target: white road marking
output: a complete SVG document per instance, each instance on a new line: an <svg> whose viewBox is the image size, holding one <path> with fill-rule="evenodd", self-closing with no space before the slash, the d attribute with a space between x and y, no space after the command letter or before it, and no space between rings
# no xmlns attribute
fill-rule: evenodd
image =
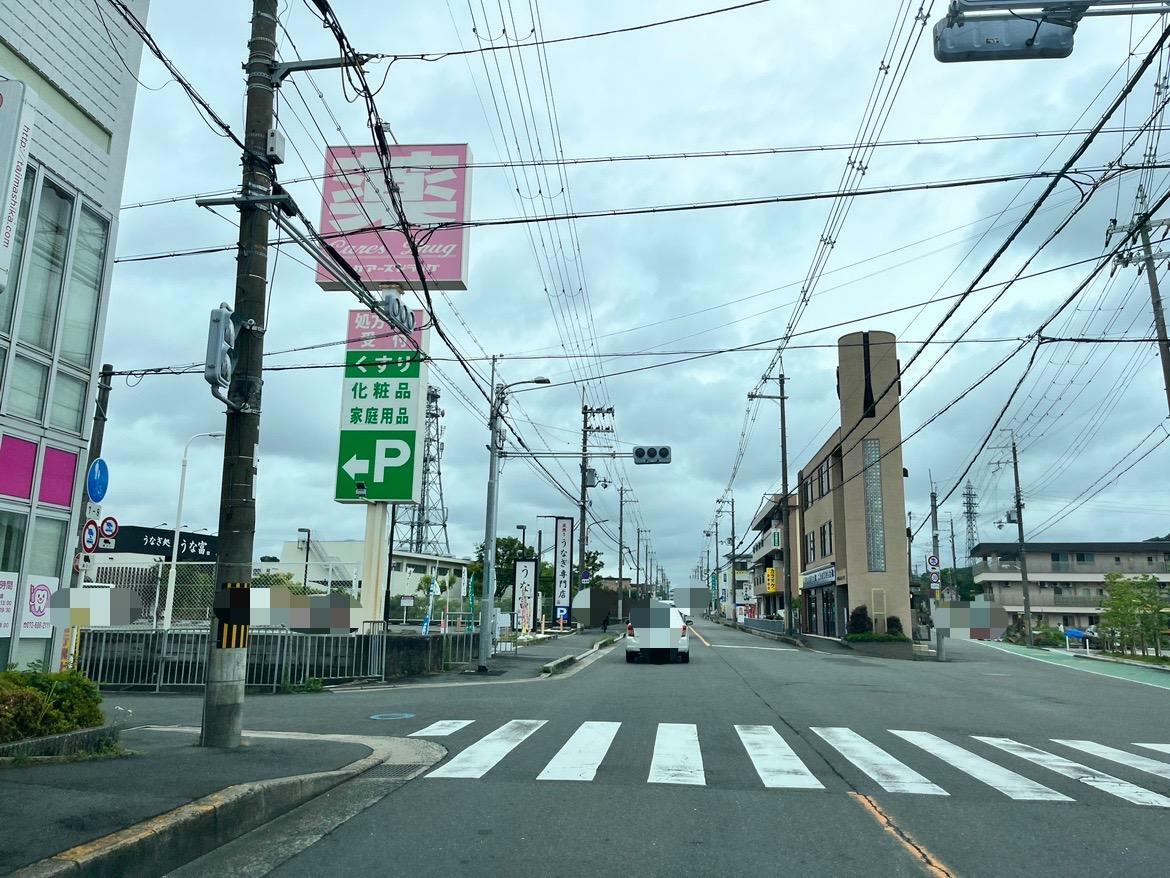
<svg viewBox="0 0 1170 878"><path fill-rule="evenodd" d="M1160 752L1170 754L1170 744L1152 743L1136 743L1135 746L1139 746L1145 748L1154 750Z"/></svg>
<svg viewBox="0 0 1170 878"><path fill-rule="evenodd" d="M813 727L811 730L836 749L847 759L889 792L947 796L948 793L879 747L847 728L836 727L824 728Z"/></svg>
<svg viewBox="0 0 1170 878"><path fill-rule="evenodd" d="M547 720L511 720L461 752L447 763L427 775L428 778L438 777L449 778L480 778L516 747L545 724Z"/></svg>
<svg viewBox="0 0 1170 878"><path fill-rule="evenodd" d="M447 736L456 732L473 723L475 720L442 720L433 723L426 727L407 736L410 737L432 737Z"/></svg>
<svg viewBox="0 0 1170 878"><path fill-rule="evenodd" d="M1067 760L1055 754L1005 738L972 736L976 739L1063 775L1135 804L1170 808L1170 799L1158 794L1081 764Z"/></svg>
<svg viewBox="0 0 1170 878"><path fill-rule="evenodd" d="M583 722L538 776L537 780L561 780L592 781L600 764L607 753L620 726L621 722L591 722Z"/></svg>
<svg viewBox="0 0 1170 878"><path fill-rule="evenodd" d="M1051 739L1055 742L1092 755L1152 774L1170 780L1170 764L1138 755L1132 754L1122 750L1084 740ZM1170 752L1169 746L1166 752Z"/></svg>
<svg viewBox="0 0 1170 878"><path fill-rule="evenodd" d="M924 732L890 729L891 733L919 747L972 777L998 790L1014 800L1037 801L1073 801L1070 797L1042 785L932 734Z"/></svg>
<svg viewBox="0 0 1170 878"><path fill-rule="evenodd" d="M745 649L772 651L790 651L794 652L799 650L793 648L782 648L748 645L714 644L710 644L716 648Z"/></svg>
<svg viewBox="0 0 1170 878"><path fill-rule="evenodd" d="M766 788L823 789L823 786L803 763L788 744L771 725L736 725L735 729L763 783Z"/></svg>
<svg viewBox="0 0 1170 878"><path fill-rule="evenodd" d="M658 723L652 760L648 779L649 783L705 785L705 777L696 724Z"/></svg>

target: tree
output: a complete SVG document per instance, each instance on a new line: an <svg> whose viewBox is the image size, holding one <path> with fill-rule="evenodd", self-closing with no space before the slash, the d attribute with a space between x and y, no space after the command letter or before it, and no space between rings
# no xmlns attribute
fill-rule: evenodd
<svg viewBox="0 0 1170 878"><path fill-rule="evenodd" d="M497 600L510 590L514 584L514 561L532 556L532 551L516 537L496 537L496 556L494 590L494 596ZM477 573L477 579L483 576L484 546L482 543L477 546L475 562L469 567L469 572Z"/></svg>
<svg viewBox="0 0 1170 878"><path fill-rule="evenodd" d="M1161 655L1161 635L1165 628L1170 605L1170 597L1154 575L1146 574L1130 577L1117 573L1107 573L1106 578L1106 596L1102 601L1102 612L1100 626L1104 630L1109 641L1122 652L1145 653L1151 645L1156 655Z"/></svg>
<svg viewBox="0 0 1170 878"><path fill-rule="evenodd" d="M959 600L966 601L974 600L976 593L973 570L970 566L956 569L945 568L940 571L940 578L942 587L954 586L959 596ZM929 592L930 586L929 572L923 572L919 577L920 585Z"/></svg>

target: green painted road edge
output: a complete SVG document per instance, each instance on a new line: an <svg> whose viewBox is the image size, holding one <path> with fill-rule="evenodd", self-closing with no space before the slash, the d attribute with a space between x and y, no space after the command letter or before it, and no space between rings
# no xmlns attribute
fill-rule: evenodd
<svg viewBox="0 0 1170 878"><path fill-rule="evenodd" d="M1085 667L1091 662L1073 656L1011 644L985 641L971 641L996 650L1036 661L1077 671L1149 686L1170 691L1170 676L1161 671L1108 662L1092 662L1093 667Z"/></svg>

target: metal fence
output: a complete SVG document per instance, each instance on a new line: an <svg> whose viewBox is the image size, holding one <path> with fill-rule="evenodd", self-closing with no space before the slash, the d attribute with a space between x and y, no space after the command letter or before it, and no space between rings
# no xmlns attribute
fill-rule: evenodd
<svg viewBox="0 0 1170 878"><path fill-rule="evenodd" d="M313 562L264 563L254 569L251 585L258 588L283 586L298 594L326 594L330 592L344 592L354 598L359 598L360 564ZM169 562L153 560L128 564L103 564L99 561L92 574L92 581L128 589L136 593L144 610L138 625L159 629L163 627L170 572ZM180 562L175 567L175 582L170 627L203 627L210 623L216 588L216 562Z"/></svg>
<svg viewBox="0 0 1170 878"><path fill-rule="evenodd" d="M249 640L245 685L274 692L306 684L313 678L331 684L364 680L385 680L388 674L396 674L392 648L401 646L405 638L415 650L403 673L435 672L476 660L476 637L471 631L424 638L414 635L374 634L305 634L279 629L251 629ZM170 690L203 686L208 648L208 631L192 629L168 629L132 628L88 628L80 629L73 666L104 688Z"/></svg>

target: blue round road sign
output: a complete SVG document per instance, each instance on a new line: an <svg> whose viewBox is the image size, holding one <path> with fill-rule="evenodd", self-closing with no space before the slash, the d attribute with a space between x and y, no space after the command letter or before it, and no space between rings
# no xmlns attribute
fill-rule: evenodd
<svg viewBox="0 0 1170 878"><path fill-rule="evenodd" d="M107 492L109 483L109 473L108 466L103 458L96 458L88 469L86 479L86 491L91 503L99 503L103 500Z"/></svg>

